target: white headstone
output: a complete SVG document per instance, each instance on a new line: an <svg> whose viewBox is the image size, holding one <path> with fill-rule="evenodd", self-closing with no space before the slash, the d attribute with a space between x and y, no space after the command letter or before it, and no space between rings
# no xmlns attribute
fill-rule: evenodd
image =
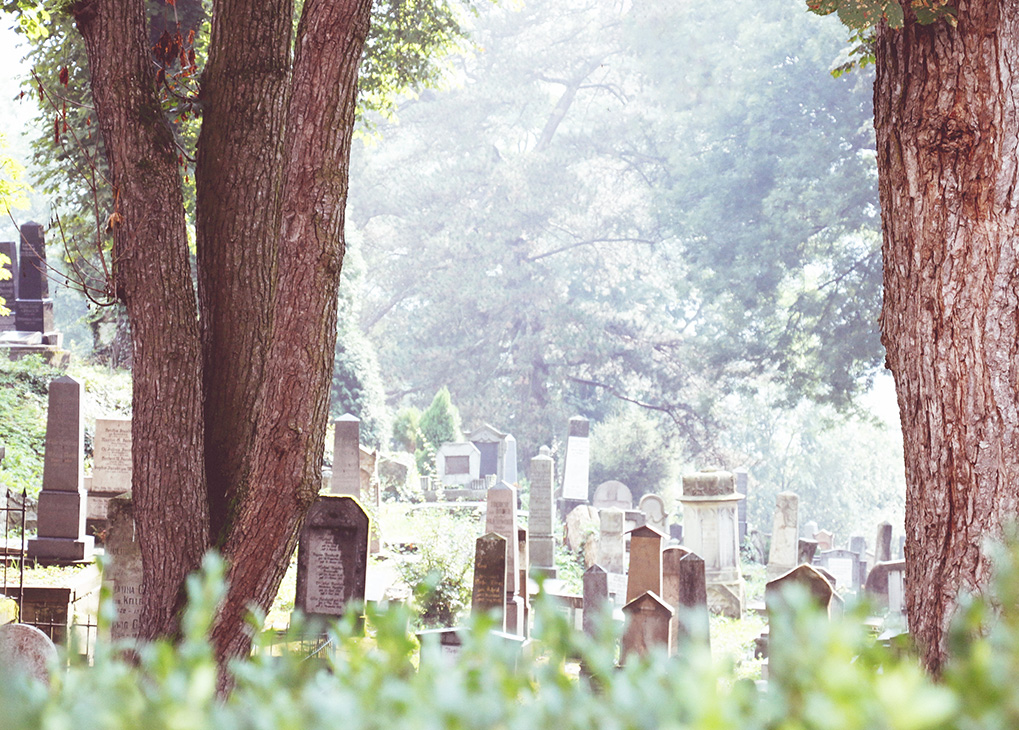
<svg viewBox="0 0 1019 730"><path fill-rule="evenodd" d="M570 418L564 471L562 495L564 499L587 502L589 494L589 464L590 460L589 421L581 417Z"/></svg>

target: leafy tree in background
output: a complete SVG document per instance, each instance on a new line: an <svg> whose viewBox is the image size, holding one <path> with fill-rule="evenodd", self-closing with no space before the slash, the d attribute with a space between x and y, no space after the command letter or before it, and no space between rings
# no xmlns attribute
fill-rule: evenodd
<svg viewBox="0 0 1019 730"><path fill-rule="evenodd" d="M369 149L355 149L350 225L362 233L374 281L363 310L362 326L377 343L391 399L416 398L449 383L468 421L487 421L515 434L525 455L561 436L567 419L578 412L595 420L607 418L621 399L661 413L688 454L710 453L719 431L718 399L760 373L786 384L781 396L793 402L803 394L845 406L882 358L875 328L880 279L870 102L866 77L832 81L823 67L842 42L841 30L779 0L756 4L752 13L727 0L710 13L680 1L618 7L576 0L568 3L532 2L521 10L498 6L484 11L477 23L478 52L460 59L458 87L408 101L400 107L399 125L380 123L381 141ZM770 40L785 37L799 50L795 56Z"/></svg>
<svg viewBox="0 0 1019 730"><path fill-rule="evenodd" d="M894 376L903 427L907 492L906 515L906 602L910 628L928 668L938 672L947 658L946 630L960 590L981 589L991 571L984 546L988 537L1000 534L1004 523L1014 521L1019 504L1019 297L1016 285L1017 258L1015 186L1019 113L1011 71L1019 62L1019 3L990 0L914 0L908 3L886 0L810 0L807 6L819 13L835 12L859 36L872 36L876 76L874 91L878 170L883 229L884 297L881 325L888 366Z"/></svg>
<svg viewBox="0 0 1019 730"><path fill-rule="evenodd" d="M141 638L177 634L184 580L210 548L219 547L228 562L229 590L211 633L220 662L248 651L251 635L244 620L252 606L265 611L274 596L295 546L299 524L318 491L337 328L337 297L344 252L343 228L349 153L355 119L357 72L369 29L371 3L366 0L303 3L298 18L292 1L217 2L210 22L205 68L197 69L187 38L176 41L182 64L154 64L145 3L140 0L82 0L67 6L86 49L94 128L101 132L111 198L97 250L109 249L112 268L106 289L127 308L133 351L133 449L136 528L144 563ZM396 43L389 53L437 53L449 42L450 33L431 36L420 15L454 16L448 4L408 4L406 21L395 2L376 44ZM201 123L192 167L179 169L186 149L174 126L177 97L162 95L163 81L184 68L201 77ZM185 179L194 171L197 293L192 278ZM4 6L30 6L30 0L17 0ZM406 78L386 82L402 89Z"/></svg>
<svg viewBox="0 0 1019 730"><path fill-rule="evenodd" d="M444 385L435 395L430 405L421 415L419 422L420 431L423 441L416 453L416 457L419 473L430 474L434 472L434 461L437 450L443 443L460 441L462 437L460 415L458 410L452 403L450 392Z"/></svg>
<svg viewBox="0 0 1019 730"><path fill-rule="evenodd" d="M637 407L625 407L604 421L593 426L591 432L590 486L592 494L597 485L607 480L618 480L625 484L630 490L635 502L646 493L660 494L675 481L677 464L673 451L669 449L663 436L664 430L660 421Z"/></svg>

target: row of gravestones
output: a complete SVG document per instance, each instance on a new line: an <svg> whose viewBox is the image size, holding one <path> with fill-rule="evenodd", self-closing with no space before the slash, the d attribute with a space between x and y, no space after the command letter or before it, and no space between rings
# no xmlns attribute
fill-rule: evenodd
<svg viewBox="0 0 1019 730"><path fill-rule="evenodd" d="M0 316L0 347L6 347L12 357L34 353L53 355L58 353L62 359L67 355L59 350L62 343L62 334L56 331L54 321L53 300L49 297L48 274L43 227L36 223L25 223L20 230L20 245L10 242L0 242L0 255L6 256L10 263L5 265L10 277L0 277L0 295L5 301L10 314Z"/></svg>

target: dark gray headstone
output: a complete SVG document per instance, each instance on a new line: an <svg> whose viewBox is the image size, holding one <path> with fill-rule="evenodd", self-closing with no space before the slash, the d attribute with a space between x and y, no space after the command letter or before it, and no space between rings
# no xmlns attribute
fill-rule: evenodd
<svg viewBox="0 0 1019 730"><path fill-rule="evenodd" d="M798 564L811 564L818 549L818 543L815 539L800 538L798 542Z"/></svg>
<svg viewBox="0 0 1019 730"><path fill-rule="evenodd" d="M471 612L475 614L482 613L493 613L498 616L498 627L500 631L505 631L506 573L507 539L501 535L491 532L476 540Z"/></svg>
<svg viewBox="0 0 1019 730"><path fill-rule="evenodd" d="M604 611L609 599L608 582L608 576L605 570L598 564L594 564L583 573L583 629L586 634L595 635L595 617Z"/></svg>
<svg viewBox="0 0 1019 730"><path fill-rule="evenodd" d="M889 522L885 521L878 525L875 544L874 561L875 563L891 561L892 526Z"/></svg>
<svg viewBox="0 0 1019 730"><path fill-rule="evenodd" d="M42 226L33 222L21 226L21 238L19 264L18 297L16 301L16 329L20 331L50 332L54 329L52 301L49 297L48 278L43 230Z"/></svg>
<svg viewBox="0 0 1019 730"><path fill-rule="evenodd" d="M333 619L344 615L350 602L364 602L369 536L369 518L356 498L348 496L323 495L317 497L308 513L300 534L295 607L311 617Z"/></svg>

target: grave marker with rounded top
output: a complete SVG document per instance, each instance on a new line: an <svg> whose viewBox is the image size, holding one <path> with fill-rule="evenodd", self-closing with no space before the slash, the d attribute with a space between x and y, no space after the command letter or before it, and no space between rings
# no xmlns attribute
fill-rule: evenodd
<svg viewBox="0 0 1019 730"><path fill-rule="evenodd" d="M639 504L639 509L645 518L645 524L655 529L666 536L668 532L667 522L669 518L665 508L665 503L661 496L654 494L646 494L641 497Z"/></svg>
<svg viewBox="0 0 1019 730"><path fill-rule="evenodd" d="M625 511L633 508L633 500L631 491L624 483L614 480L610 480L597 485L591 503L595 508L604 509L611 507L617 508Z"/></svg>
<svg viewBox="0 0 1019 730"><path fill-rule="evenodd" d="M8 680L18 675L27 676L49 685L50 668L56 666L58 653L52 640L37 627L26 624L5 624L0 627L0 675L5 675Z"/></svg>
<svg viewBox="0 0 1019 730"><path fill-rule="evenodd" d="M356 498L349 496L320 495L314 502L308 513L299 538L295 607L312 618L333 619L343 616L351 602L364 602L365 593L370 520Z"/></svg>

